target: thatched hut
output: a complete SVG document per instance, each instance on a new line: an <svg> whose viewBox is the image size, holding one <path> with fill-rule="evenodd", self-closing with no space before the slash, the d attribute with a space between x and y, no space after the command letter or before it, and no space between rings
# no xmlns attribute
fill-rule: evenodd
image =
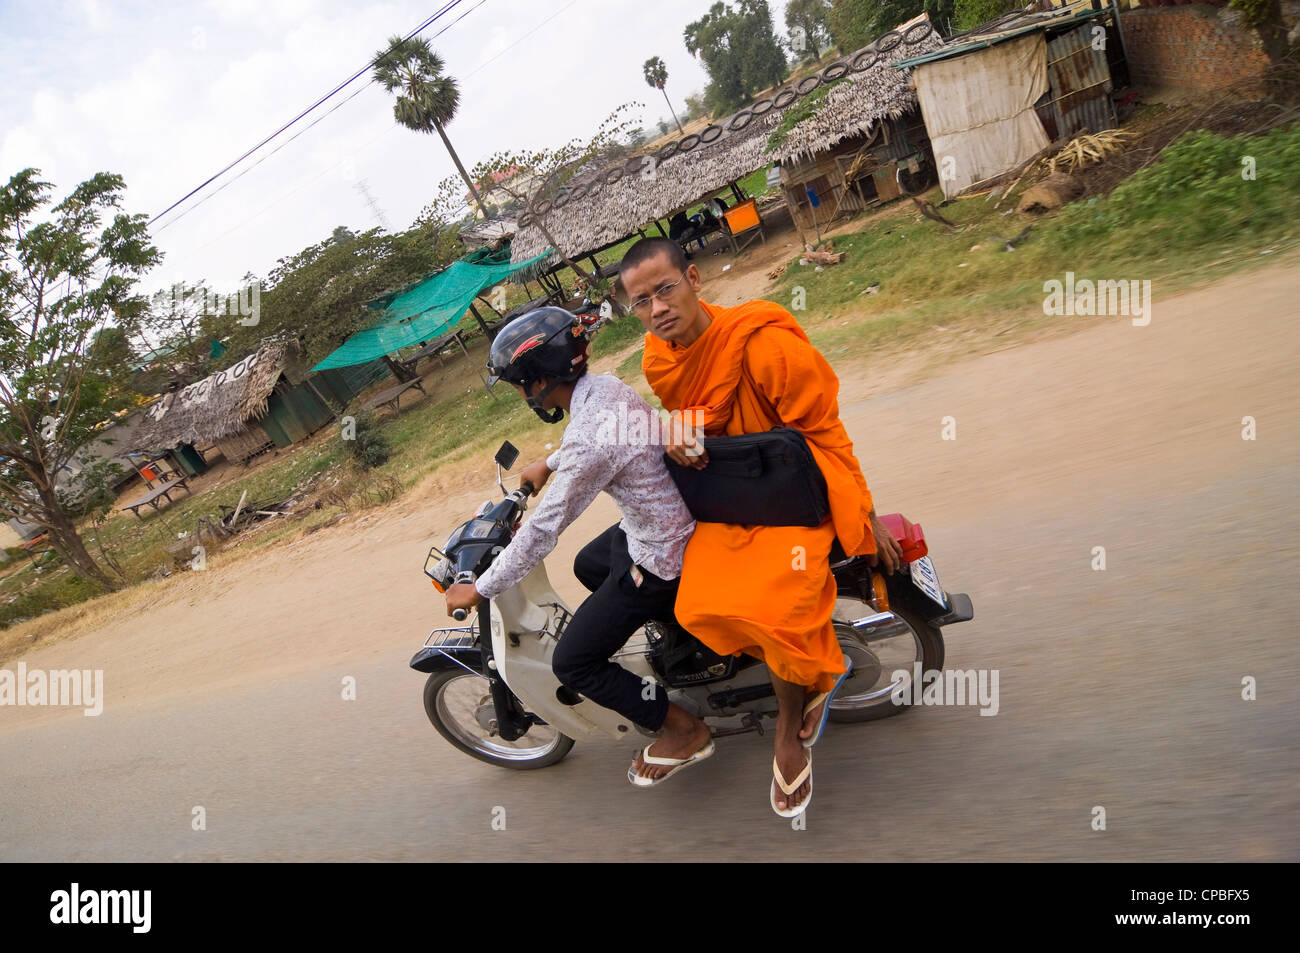
<svg viewBox="0 0 1300 953"><path fill-rule="evenodd" d="M772 162L818 154L851 137L865 135L881 121L899 117L917 103L904 74L891 65L897 60L937 49L944 45L924 15L866 47L700 131L673 140L651 154L637 155L575 177L553 204L541 206L546 225L562 252L574 259L621 241L650 222L668 218ZM544 252L551 245L526 212L518 221L519 230L512 244L512 261L519 262Z"/></svg>
<svg viewBox="0 0 1300 953"><path fill-rule="evenodd" d="M906 73L892 66L897 60L942 48L942 40L929 29L928 17L923 13L892 31L896 39L881 38L872 46L885 49L891 59L880 58L872 68L846 75L843 80L809 96L803 103L790 109L771 141L770 157L779 163L782 188L792 217L801 231L811 232L842 214L856 212L900 196L898 167L914 173L913 183L933 178L933 159L916 97Z"/></svg>
<svg viewBox="0 0 1300 953"><path fill-rule="evenodd" d="M147 408L133 441L139 448L159 451L186 444L198 446L214 445L229 461L243 461L276 444L266 426L270 399L277 389L286 394L294 389L286 377L286 371L300 354L296 340L280 338L263 341L258 349L230 367L163 397ZM321 409L315 409L311 416L328 420L332 413L321 399Z"/></svg>

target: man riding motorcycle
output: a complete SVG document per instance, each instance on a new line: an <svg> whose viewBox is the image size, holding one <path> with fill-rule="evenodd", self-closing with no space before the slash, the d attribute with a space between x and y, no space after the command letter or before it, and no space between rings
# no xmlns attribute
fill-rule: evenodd
<svg viewBox="0 0 1300 953"><path fill-rule="evenodd" d="M490 568L476 582L453 585L446 592L447 612L470 608L514 586L555 547L559 535L603 490L611 493L624 518L585 547L575 560L575 575L592 592L570 619L552 657L554 674L564 685L661 736L638 755L628 773L631 783L649 787L710 756L715 748L707 725L667 699L661 690L609 660L637 629L650 619L671 624L683 553L695 525L664 464L659 443L611 439L610 421L639 415L648 423L655 413L637 393L614 376L587 374L587 338L579 318L558 307L543 307L515 319L496 336L489 357L490 384L502 379L512 384L543 421L557 424L568 410L571 419L557 451L523 470L521 486L530 485L535 496L554 472L557 481Z"/></svg>

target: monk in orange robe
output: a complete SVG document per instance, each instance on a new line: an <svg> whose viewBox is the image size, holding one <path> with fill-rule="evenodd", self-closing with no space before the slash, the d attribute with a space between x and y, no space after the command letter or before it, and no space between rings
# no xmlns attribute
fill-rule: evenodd
<svg viewBox="0 0 1300 953"><path fill-rule="evenodd" d="M620 285L647 332L642 370L666 410L678 411L707 436L761 433L782 425L802 432L827 483L831 514L821 526L746 526L699 522L686 551L675 614L685 628L719 654L745 652L763 659L769 668L778 703L774 771L790 785L811 765L811 753L802 746L821 722L825 701L805 713L804 708L817 694L829 691L845 668L831 619L838 591L829 564L830 549L837 536L847 556L875 554L888 572L901 565L901 547L876 517L870 492L837 411L838 378L793 317L775 302L755 301L725 309L700 300L701 278L674 241L646 238L632 247L620 265ZM707 467L707 454L684 435L665 449L678 463ZM811 789L807 779L787 795L777 787L773 806L786 811L799 807Z"/></svg>

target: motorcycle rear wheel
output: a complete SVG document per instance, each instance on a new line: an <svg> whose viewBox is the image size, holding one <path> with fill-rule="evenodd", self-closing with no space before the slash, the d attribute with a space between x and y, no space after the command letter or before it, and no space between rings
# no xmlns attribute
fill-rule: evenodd
<svg viewBox="0 0 1300 953"><path fill-rule="evenodd" d="M561 761L575 745L573 739L548 726L535 725L522 737L512 742L491 735L480 723L476 714L487 693L487 682L481 677L460 669L452 669L432 673L424 687L424 708L433 726L448 742L466 754L487 763L515 770L529 770L547 767Z"/></svg>
<svg viewBox="0 0 1300 953"><path fill-rule="evenodd" d="M890 675L900 668L908 673L903 685L909 685L912 680L914 662L921 661L922 672L942 669L945 651L941 630L930 624L920 615L904 607L895 606L890 608L911 630L910 645L904 635L864 646L837 608L833 620L842 651L854 661L854 672L844 683L832 701L829 720L837 722L864 722L898 715L910 705L895 704L892 697L896 686Z"/></svg>

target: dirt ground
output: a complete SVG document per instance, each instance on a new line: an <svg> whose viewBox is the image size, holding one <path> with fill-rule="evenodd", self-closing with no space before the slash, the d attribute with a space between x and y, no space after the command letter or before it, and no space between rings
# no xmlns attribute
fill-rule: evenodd
<svg viewBox="0 0 1300 953"><path fill-rule="evenodd" d="M464 758L431 730L420 706L420 677L405 666L429 628L446 623L439 599L420 570L426 552L496 490L489 458L437 474L392 505L253 556L144 586L65 640L33 647L22 659L29 667L103 669L105 714L36 707L0 707L0 860L745 858L870 859L878 850L905 850L911 859L1298 859L1295 730L1299 707L1292 584L1300 568L1294 489L1300 454L1296 263L1291 261L1158 300L1146 329L1118 317L1069 335L975 356L919 381L906 365L865 354L836 355L843 417L880 508L923 521L945 586L972 593L977 619L949 633L949 666L1001 669L1002 715L983 719L970 710L932 709L865 726L837 726L818 749L817 798L807 832L792 837L765 804L771 740L749 735L721 747L714 763L647 795L626 785L627 744L580 744L563 764L537 773L505 772ZM564 535L548 564L562 597L576 602L580 588L566 570L577 548L618 517L604 496ZM510 837L485 838L492 804L510 810ZM1111 833L1090 833L1089 810L1102 803L1112 812ZM211 829L195 834L189 824L192 805L206 805ZM1240 700L1242 676L1259 679L1260 701ZM357 678L358 701L340 702L341 677ZM1094 546L1107 548L1109 572L1089 570ZM545 453L542 439L520 442L524 461ZM941 439L943 417L956 418L958 440ZM1258 440L1240 438L1245 415L1257 420Z"/></svg>

